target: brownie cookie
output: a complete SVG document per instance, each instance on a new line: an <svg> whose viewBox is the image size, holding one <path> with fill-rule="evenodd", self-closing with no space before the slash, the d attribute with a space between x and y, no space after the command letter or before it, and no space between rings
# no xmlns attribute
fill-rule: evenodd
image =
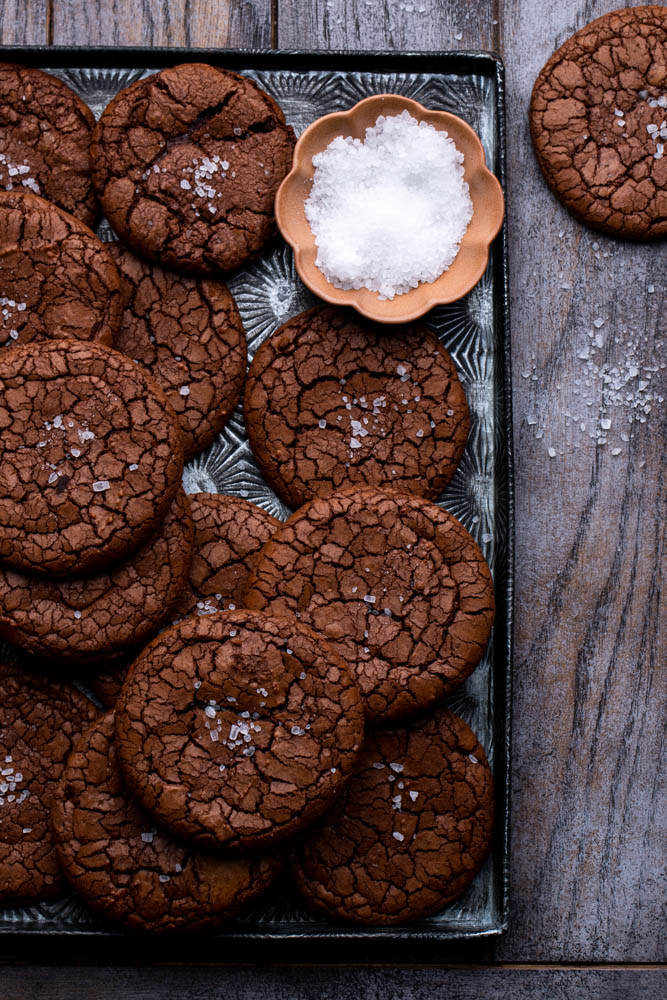
<svg viewBox="0 0 667 1000"><path fill-rule="evenodd" d="M59 579L25 574L7 567L0 567L0 635L30 652L61 660L80 661L112 655L146 640L171 614L187 582L192 552L193 529L186 495L180 490L173 501L164 521L148 542L127 560L91 577Z"/></svg>
<svg viewBox="0 0 667 1000"><path fill-rule="evenodd" d="M169 931L191 931L207 929L236 914L244 904L260 894L271 883L281 864L276 857L230 858L196 851L155 827L152 817L143 811L125 789L115 750L113 712L109 712L85 733L69 760L53 801L51 823L59 860L68 881L89 905L106 916L136 930Z"/></svg>
<svg viewBox="0 0 667 1000"><path fill-rule="evenodd" d="M62 889L62 880L48 824L49 811L55 788L65 766L66 760L80 732L95 719L97 712L92 702L72 686L11 664L0 664L0 901L29 901L55 897Z"/></svg>
<svg viewBox="0 0 667 1000"><path fill-rule="evenodd" d="M37 69L2 63L0 67L0 190L27 189L47 199L78 218L91 227L99 214L91 177L90 146L95 119L87 105L62 81Z"/></svg>
<svg viewBox="0 0 667 1000"><path fill-rule="evenodd" d="M197 493L189 497L194 530L194 548L188 584L182 591L175 612L177 621L192 613L202 616L216 612L240 608L250 572L263 545L280 526L281 522L246 500L221 494ZM105 705L114 705L130 664L125 661L99 671L89 682L92 688Z"/></svg>
<svg viewBox="0 0 667 1000"><path fill-rule="evenodd" d="M261 249L275 231L273 208L277 188L291 167L295 137L276 102L246 77L205 64L191 63L169 68L123 89L109 104L97 124L92 147L94 181L107 218L122 239L141 254L174 269L203 274L236 268Z"/></svg>
<svg viewBox="0 0 667 1000"><path fill-rule="evenodd" d="M82 222L41 198L21 192L0 193L0 347L64 337L111 345L120 325L122 310L118 272L107 248Z"/></svg>
<svg viewBox="0 0 667 1000"><path fill-rule="evenodd" d="M549 187L570 212L584 223L610 235L645 241L667 235L667 21L667 9L662 5L621 9L598 18L571 36L546 63L534 85L530 109L531 133L538 161Z"/></svg>
<svg viewBox="0 0 667 1000"><path fill-rule="evenodd" d="M325 818L307 833L297 850L293 873L297 887L312 906L336 918L374 925L405 923L418 920L439 910L460 895L477 874L489 851L494 811L492 775L483 749L468 724L445 708L433 716L407 728L379 730L368 734L356 771Z"/></svg>
<svg viewBox="0 0 667 1000"><path fill-rule="evenodd" d="M363 737L363 717L360 694L345 663L309 629L295 621L236 611L197 618L192 616L155 639L132 666L116 704L117 749L128 788L162 825L198 845L234 849L264 849L294 834L318 817L330 804L353 769Z"/></svg>
<svg viewBox="0 0 667 1000"><path fill-rule="evenodd" d="M89 574L134 550L154 531L178 487L184 464L177 421L162 392L148 375L122 354L96 345L60 340L17 348L0 356L0 559L27 570L56 574Z"/></svg>
<svg viewBox="0 0 667 1000"><path fill-rule="evenodd" d="M316 630L351 667L361 688L367 718L374 723L399 719L425 710L461 684L476 666L486 649L494 618L494 599L491 575L479 547L457 519L437 505L406 494L366 487L351 488L305 505L284 524L262 550L245 599L246 607L278 616L295 616Z"/></svg>
<svg viewBox="0 0 667 1000"><path fill-rule="evenodd" d="M246 340L240 317L233 298L224 284L216 281L197 279L165 271L156 265L147 263L116 244L110 244L110 251L119 269L124 310L123 322L115 343L116 348L147 368L163 390L177 415L182 435L186 460L210 445L233 411L240 397L246 369Z"/></svg>
<svg viewBox="0 0 667 1000"><path fill-rule="evenodd" d="M384 484L429 498L437 497L454 473L464 449L469 429L468 405L452 359L433 334L420 325L387 328L363 320L354 313L320 305L289 320L259 348L249 369L244 402L246 427L253 452L267 481L288 505L295 508L310 499L349 485Z"/></svg>

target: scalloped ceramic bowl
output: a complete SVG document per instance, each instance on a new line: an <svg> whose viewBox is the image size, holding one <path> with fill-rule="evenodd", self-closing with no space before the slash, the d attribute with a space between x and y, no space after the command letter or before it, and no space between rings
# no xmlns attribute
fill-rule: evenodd
<svg viewBox="0 0 667 1000"><path fill-rule="evenodd" d="M482 144L473 129L459 117L443 111L430 111L417 102L398 95L382 94L364 99L346 112L334 113L319 118L304 131L295 147L292 170L283 181L276 195L275 210L277 222L282 235L294 250L296 269L307 288L326 301L337 305L353 307L364 316L383 323L398 323L411 321L423 315L435 306L456 301L473 288L486 269L490 245L501 228L504 212L504 201L501 186L494 174L487 169ZM310 192L314 173L312 158L339 135L363 139L367 128L374 125L379 115L395 115L407 110L412 116L448 133L464 156L464 176L469 186L473 207L473 216L454 262L435 282L425 283L391 300L381 300L378 294L367 289L343 290L330 283L316 265L317 247L303 208Z"/></svg>

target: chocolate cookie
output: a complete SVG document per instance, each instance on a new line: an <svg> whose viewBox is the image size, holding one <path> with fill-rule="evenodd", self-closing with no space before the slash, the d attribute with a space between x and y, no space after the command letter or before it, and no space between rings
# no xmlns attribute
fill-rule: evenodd
<svg viewBox="0 0 667 1000"><path fill-rule="evenodd" d="M277 103L248 78L206 64L192 63L168 68L121 91L106 108L97 125L92 146L94 181L106 216L121 238L143 255L174 269L203 274L235 268L259 251L275 231L273 205L277 188L290 169L295 138Z"/></svg>
<svg viewBox="0 0 667 1000"><path fill-rule="evenodd" d="M362 691L367 719L375 723L399 719L425 710L461 684L480 661L489 638L494 617L493 581L480 549L462 525L451 514L432 503L404 494L367 487L347 489L305 505L283 525L263 548L245 598L246 607L278 616L294 615L317 631L350 666Z"/></svg>
<svg viewBox="0 0 667 1000"><path fill-rule="evenodd" d="M240 397L246 369L246 340L240 317L233 298L223 283L210 280L201 280L165 271L158 266L143 261L117 244L110 244L110 251L119 269L124 310L123 322L115 343L116 348L147 368L166 394L179 419L186 460L210 445L233 411Z"/></svg>
<svg viewBox="0 0 667 1000"><path fill-rule="evenodd" d="M189 497L194 530L194 547L188 585L183 589L175 611L176 620L181 619L192 613L202 616L221 611L240 608L250 572L263 545L280 526L281 522L246 500L220 494L198 493ZM98 672L90 680L90 685L106 706L114 706L130 663L123 661Z"/></svg>
<svg viewBox="0 0 667 1000"><path fill-rule="evenodd" d="M93 703L72 686L11 664L0 664L0 901L29 901L54 897L61 891L62 880L48 824L49 811L55 788L65 766L66 760L80 732L95 719L97 712Z"/></svg>
<svg viewBox="0 0 667 1000"><path fill-rule="evenodd" d="M161 634L133 664L116 705L116 727L119 758L129 789L162 825L198 845L234 849L264 849L304 828L329 806L353 768L363 738L363 716L359 692L345 663L308 628L294 621L235 611L197 618L193 616Z"/></svg>
<svg viewBox="0 0 667 1000"><path fill-rule="evenodd" d="M85 733L68 763L53 800L51 823L59 860L67 879L91 907L133 929L159 931L191 931L207 929L232 916L270 884L281 865L276 856L236 859L196 851L155 827L153 819L138 806L125 789L115 750L113 712L109 712Z"/></svg>
<svg viewBox="0 0 667 1000"><path fill-rule="evenodd" d="M311 905L333 917L365 924L384 925L416 921L439 910L458 897L474 878L489 852L494 811L492 775L483 749L468 724L445 708L435 715L405 728L380 730L368 734L357 768L327 816L307 833L297 849L293 873L297 887Z"/></svg>
<svg viewBox="0 0 667 1000"><path fill-rule="evenodd" d="M111 345L120 324L122 312L118 272L106 247L82 222L41 198L21 192L0 193L0 347L65 337Z"/></svg>
<svg viewBox="0 0 667 1000"><path fill-rule="evenodd" d="M55 574L88 574L135 550L155 529L179 485L183 464L179 430L175 417L157 384L134 363L115 351L95 345L62 340L20 347L0 356L0 559L27 570Z"/></svg>
<svg viewBox="0 0 667 1000"><path fill-rule="evenodd" d="M618 10L594 20L569 38L546 63L534 85L530 109L530 128L538 161L549 187L570 212L584 223L607 234L645 241L667 235L667 15L665 6L644 6Z"/></svg>
<svg viewBox="0 0 667 1000"><path fill-rule="evenodd" d="M453 475L465 447L470 423L465 395L450 355L425 327L417 325L387 328L363 320L354 313L321 305L292 318L260 347L249 369L244 402L245 418L251 447L266 479L286 503L295 508L312 498L349 485L383 484L435 499Z"/></svg>
<svg viewBox="0 0 667 1000"><path fill-rule="evenodd" d="M47 199L78 218L91 227L99 214L91 177L90 146L95 119L87 105L62 81L37 69L2 63L0 67L0 190L27 189Z"/></svg>
<svg viewBox="0 0 667 1000"><path fill-rule="evenodd" d="M80 661L114 654L144 641L170 616L187 582L192 552L193 529L186 495L180 490L173 501L164 521L148 542L128 559L99 574L90 577L59 579L24 574L10 568L0 567L0 635L30 652L61 660Z"/></svg>

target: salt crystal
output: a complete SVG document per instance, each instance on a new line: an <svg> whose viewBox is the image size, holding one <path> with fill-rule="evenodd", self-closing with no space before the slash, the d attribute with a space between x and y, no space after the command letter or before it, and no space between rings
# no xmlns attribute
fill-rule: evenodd
<svg viewBox="0 0 667 1000"><path fill-rule="evenodd" d="M400 842L404 841L404 835L398 831L394 831L393 834L394 839L398 840Z"/></svg>
<svg viewBox="0 0 667 1000"><path fill-rule="evenodd" d="M393 762L388 766L394 771L398 773L402 772L404 768L403 765L398 763Z"/></svg>
<svg viewBox="0 0 667 1000"><path fill-rule="evenodd" d="M556 457L556 452L554 448L550 447L548 451L549 456L552 458Z"/></svg>
<svg viewBox="0 0 667 1000"><path fill-rule="evenodd" d="M92 488L94 492L102 492L107 490L111 487L109 481L106 480L94 481Z"/></svg>
<svg viewBox="0 0 667 1000"><path fill-rule="evenodd" d="M187 396L190 394L190 390L188 386L186 385L182 385L179 390L179 394L182 396Z"/></svg>
<svg viewBox="0 0 667 1000"><path fill-rule="evenodd" d="M315 174L305 211L318 246L317 266L335 286L348 289L365 287L390 300L423 282L432 282L451 266L472 216L472 204L463 174L463 157L449 137L404 111L396 117L379 117L374 125L366 130L365 142L340 135L313 159Z"/></svg>
<svg viewBox="0 0 667 1000"><path fill-rule="evenodd" d="M419 792L417 791L409 791L409 793L408 793L410 797L413 802L418 798Z"/></svg>
<svg viewBox="0 0 667 1000"><path fill-rule="evenodd" d="M611 450L611 452L612 456L616 456L620 454L621 454L621 448L618 447Z"/></svg>

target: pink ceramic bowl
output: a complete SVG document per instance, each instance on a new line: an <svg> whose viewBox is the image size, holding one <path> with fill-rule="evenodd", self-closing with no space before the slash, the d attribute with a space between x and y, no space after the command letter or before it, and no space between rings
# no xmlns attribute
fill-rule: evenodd
<svg viewBox="0 0 667 1000"><path fill-rule="evenodd" d="M296 267L303 282L319 297L333 304L352 307L368 318L385 323L400 323L417 319L436 305L454 302L472 289L487 268L490 245L501 228L504 212L503 192L497 178L486 167L483 147L474 130L459 117L443 111L430 111L417 102L398 95L384 94L366 98L347 111L327 115L317 120L306 129L296 144L292 169L277 191L275 206L276 219L282 235L294 250ZM448 270L432 283L425 283L391 300L381 300L376 293L366 289L342 290L331 284L315 264L317 248L305 214L304 206L310 192L314 174L313 157L339 135L363 139L367 128L374 125L380 115L397 115L406 109L412 116L448 133L464 156L464 174L473 204L473 216L456 258Z"/></svg>

